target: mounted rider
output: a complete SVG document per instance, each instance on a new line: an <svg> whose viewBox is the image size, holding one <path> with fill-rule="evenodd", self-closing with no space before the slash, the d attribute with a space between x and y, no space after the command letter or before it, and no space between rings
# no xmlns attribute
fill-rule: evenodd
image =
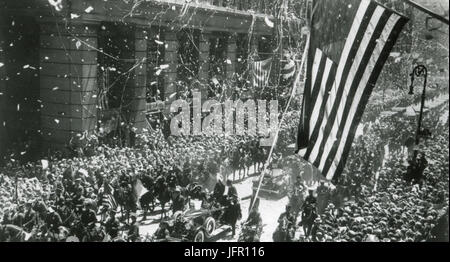
<svg viewBox="0 0 450 262"><path fill-rule="evenodd" d="M306 197L302 207L303 210L310 207L315 209L316 207L317 199L314 195L314 190L310 189L308 191L308 196Z"/></svg>

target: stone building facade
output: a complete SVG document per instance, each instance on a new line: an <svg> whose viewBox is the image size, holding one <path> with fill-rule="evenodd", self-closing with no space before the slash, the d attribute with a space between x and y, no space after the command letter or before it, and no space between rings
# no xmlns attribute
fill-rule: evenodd
<svg viewBox="0 0 450 262"><path fill-rule="evenodd" d="M56 1L41 0L31 1L19 1L8 0L0 2L0 63L0 147L3 154L13 142L23 143L25 155L34 150L41 152L49 149L65 147L69 142L98 130L100 124L112 120L129 123L137 133L147 126L146 115L149 110L164 109L176 98L180 88L177 83L180 79L180 57L180 48L188 48L182 32L186 30L188 39L196 37L193 46L197 53L190 66L195 69L190 81L197 80L201 89L205 87L211 78L211 64L214 60L210 52L217 52L213 45L221 46L224 51L217 56L226 56L227 62L223 69L225 78L232 78L233 74L243 66L238 64L244 54L237 54L244 44L258 49L258 36L271 37L273 29L265 22L266 15L271 1L226 1L200 0L187 2L178 0L150 1L116 0L61 0L59 6L52 6ZM106 96L113 96L105 107L101 100ZM112 88L114 92L102 93L104 86ZM252 36L249 44L241 39L248 38L250 31ZM207 90L201 90L204 97L208 96ZM247 12L251 8L257 12ZM255 2L259 6L250 6Z"/></svg>

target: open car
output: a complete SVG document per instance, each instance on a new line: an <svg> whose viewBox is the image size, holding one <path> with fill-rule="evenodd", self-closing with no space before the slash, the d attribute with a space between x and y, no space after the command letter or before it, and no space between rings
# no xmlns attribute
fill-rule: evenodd
<svg viewBox="0 0 450 262"><path fill-rule="evenodd" d="M204 242L213 236L213 233L216 229L224 224L221 220L221 217L226 208L222 207L212 207L210 208L202 208L198 210L190 210L183 212L179 211L174 214L171 220L167 221L170 237L164 241L175 242ZM159 242L165 240L153 240Z"/></svg>
<svg viewBox="0 0 450 262"><path fill-rule="evenodd" d="M288 179L286 175L281 168L270 169L269 173L264 176L262 183L260 188L259 195L265 197L275 198L279 199L287 195L288 183ZM255 192L258 188L260 177L258 177L253 180L253 191Z"/></svg>

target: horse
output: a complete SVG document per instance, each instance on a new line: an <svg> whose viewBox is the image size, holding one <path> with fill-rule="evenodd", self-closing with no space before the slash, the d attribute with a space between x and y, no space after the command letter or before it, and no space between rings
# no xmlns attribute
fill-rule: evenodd
<svg viewBox="0 0 450 262"><path fill-rule="evenodd" d="M311 205L305 205L305 206L302 213L302 219L301 224L303 227L306 239L310 235L312 227L314 223L314 221L317 217L316 210L315 212L315 207Z"/></svg>
<svg viewBox="0 0 450 262"><path fill-rule="evenodd" d="M166 215L164 207L165 207L165 204L169 202L171 198L170 197L170 192L167 184L164 177L160 176L155 180L154 191L155 195L159 202L161 206L162 211L161 215L161 219L162 219L167 216Z"/></svg>
<svg viewBox="0 0 450 262"><path fill-rule="evenodd" d="M127 188L119 186L119 187L114 190L114 194L113 195L116 200L117 204L120 206L122 218L123 220L124 216L123 211L125 211L127 221L129 221L130 213L131 212L135 212L137 208L136 204L137 202L135 194L133 192L132 188Z"/></svg>
<svg viewBox="0 0 450 262"><path fill-rule="evenodd" d="M150 190L149 190L140 197L139 202L142 209L144 213L143 218L142 220L146 220L146 216L149 209L151 213L154 210L155 206L154 199L155 201L155 193L152 187Z"/></svg>

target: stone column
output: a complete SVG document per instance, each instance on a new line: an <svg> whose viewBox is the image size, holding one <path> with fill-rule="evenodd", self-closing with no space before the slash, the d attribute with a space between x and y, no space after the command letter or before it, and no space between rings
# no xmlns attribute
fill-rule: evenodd
<svg viewBox="0 0 450 262"><path fill-rule="evenodd" d="M169 111L171 102L175 100L177 96L170 96L177 92L176 88L177 72L178 56L177 58L178 45L178 41L175 32L169 31L165 31L165 38L164 36L166 46L164 56L165 65L169 67L163 70L164 76L164 96L166 104L165 108Z"/></svg>
<svg viewBox="0 0 450 262"><path fill-rule="evenodd" d="M200 37L199 46L199 79L203 85L203 86L202 90L200 90L202 94L202 100L206 99L208 91L207 86L209 83L209 59L210 45L210 41L211 33L209 32L202 32Z"/></svg>
<svg viewBox="0 0 450 262"><path fill-rule="evenodd" d="M97 101L97 50L97 24L73 24L68 26L42 21L40 35L40 62L41 66L40 85L40 95L42 103L41 114L41 126L44 148L62 148L73 138L80 137L83 132L91 133L96 129L97 113L96 105Z"/></svg>
<svg viewBox="0 0 450 262"><path fill-rule="evenodd" d="M147 55L147 39L146 37L149 33L145 27L136 26L135 31L135 59L138 64L134 71L134 85L132 101L131 110L131 115L130 119L135 129L134 131L138 133L141 132L146 125L145 112L146 114L146 98L147 76L146 74L147 70L147 63L146 59Z"/></svg>

